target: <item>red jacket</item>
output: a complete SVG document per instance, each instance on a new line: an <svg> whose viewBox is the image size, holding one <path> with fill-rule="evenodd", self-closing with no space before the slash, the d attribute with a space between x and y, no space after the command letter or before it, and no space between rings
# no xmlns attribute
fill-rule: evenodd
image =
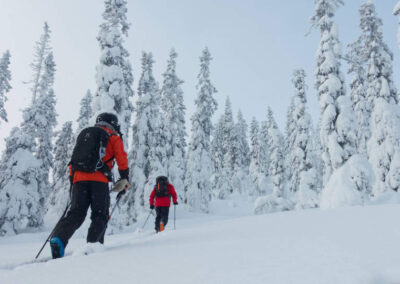
<svg viewBox="0 0 400 284"><path fill-rule="evenodd" d="M168 189L169 195L164 197L156 197L155 194L155 187L154 187L152 192L150 195L150 205L154 205L154 199L155 201L155 207L170 207L171 203L170 197L172 196L173 200L173 204L177 202L177 195L175 190L172 184L168 184Z"/></svg>
<svg viewBox="0 0 400 284"><path fill-rule="evenodd" d="M119 135L111 135L108 142L106 149L106 153L102 161L112 160L107 163L108 167L112 170L115 158L118 165L118 169L121 171L123 170L127 170L129 165L128 164L127 154L124 149L123 141ZM75 171L73 179L73 183L81 181L95 181L107 183L109 182L106 176L102 173L98 171L91 173L87 172ZM101 127L111 134L115 132L105 127ZM70 175L72 175L72 168L73 167L69 166L70 171Z"/></svg>

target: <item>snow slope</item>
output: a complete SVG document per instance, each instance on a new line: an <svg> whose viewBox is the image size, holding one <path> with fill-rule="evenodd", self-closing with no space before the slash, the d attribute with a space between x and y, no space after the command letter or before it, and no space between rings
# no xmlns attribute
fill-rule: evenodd
<svg viewBox="0 0 400 284"><path fill-rule="evenodd" d="M85 231L80 229L74 236L67 249L68 257L43 263L22 264L32 259L48 234L26 234L0 239L0 282L8 284L49 283L196 283L338 283L400 283L400 225L397 220L400 213L400 205L389 205L345 208L332 210L313 210L295 211L256 216L233 216L250 212L250 207L231 200L228 206L221 201L212 205L213 215L192 214L184 211L182 206L177 208L177 230L173 231L173 210L170 214L171 219L166 231L159 234L153 234L150 221L143 231L135 228L130 232L107 237L104 248L86 256L79 253L84 241ZM50 256L48 246L40 259L45 259ZM141 227L146 215L138 222Z"/></svg>

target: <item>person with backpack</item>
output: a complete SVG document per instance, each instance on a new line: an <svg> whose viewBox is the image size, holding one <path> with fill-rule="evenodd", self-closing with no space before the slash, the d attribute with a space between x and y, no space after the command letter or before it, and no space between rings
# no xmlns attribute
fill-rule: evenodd
<svg viewBox="0 0 400 284"><path fill-rule="evenodd" d="M111 113L102 113L97 116L95 126L83 129L77 138L69 166L70 171L71 193L71 205L66 215L57 224L50 240L51 252L53 258L59 258L64 256L64 251L68 241L85 220L89 206L91 209L91 224L88 231L87 238L87 243L104 243L104 236L106 227L109 217L110 193L108 184L113 180L112 169L116 159L120 176L120 180L115 185L113 190L122 194L129 188L129 172L127 154L124 147L117 116Z"/></svg>
<svg viewBox="0 0 400 284"><path fill-rule="evenodd" d="M150 208L151 210L155 208L156 210L155 229L157 233L163 231L168 222L169 210L171 203L171 197L172 197L174 205L178 205L176 192L172 184L169 184L168 177L164 176L160 176L156 178L156 184L152 191L150 195Z"/></svg>

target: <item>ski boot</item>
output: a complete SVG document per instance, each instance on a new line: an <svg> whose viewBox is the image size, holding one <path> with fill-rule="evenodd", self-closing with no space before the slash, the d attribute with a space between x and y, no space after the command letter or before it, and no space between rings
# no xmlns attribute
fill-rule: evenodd
<svg viewBox="0 0 400 284"><path fill-rule="evenodd" d="M159 232L160 230L160 232L164 231L164 225L161 221L160 226Z"/></svg>
<svg viewBox="0 0 400 284"><path fill-rule="evenodd" d="M60 258L62 258L64 255L64 251L65 247L60 238L56 237L52 237L50 241L51 250L52 256L53 259Z"/></svg>

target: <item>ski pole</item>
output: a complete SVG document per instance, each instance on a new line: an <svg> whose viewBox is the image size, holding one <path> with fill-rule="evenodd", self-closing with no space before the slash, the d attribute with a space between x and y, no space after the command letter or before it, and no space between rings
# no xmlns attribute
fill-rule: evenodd
<svg viewBox="0 0 400 284"><path fill-rule="evenodd" d="M144 223L142 227L143 230L145 226L146 225L149 218L152 213L153 209L152 208L148 215L145 222Z"/></svg>
<svg viewBox="0 0 400 284"><path fill-rule="evenodd" d="M47 238L45 242L39 251L35 258L36 259L38 258L42 251L53 235L54 232L57 227L58 224L65 215L67 212L71 204L71 197L62 215L51 232ZM71 187L70 190L71 192L72 185L71 183Z"/></svg>
<svg viewBox="0 0 400 284"><path fill-rule="evenodd" d="M176 230L176 206L174 203L174 230Z"/></svg>
<svg viewBox="0 0 400 284"><path fill-rule="evenodd" d="M123 190L118 193L116 198L116 202L112 209L108 219L105 225L103 231L102 229L101 235L100 233L97 239L96 242L100 242L99 241L105 233L107 226L110 220L112 215L116 208L123 194L127 191Z"/></svg>

